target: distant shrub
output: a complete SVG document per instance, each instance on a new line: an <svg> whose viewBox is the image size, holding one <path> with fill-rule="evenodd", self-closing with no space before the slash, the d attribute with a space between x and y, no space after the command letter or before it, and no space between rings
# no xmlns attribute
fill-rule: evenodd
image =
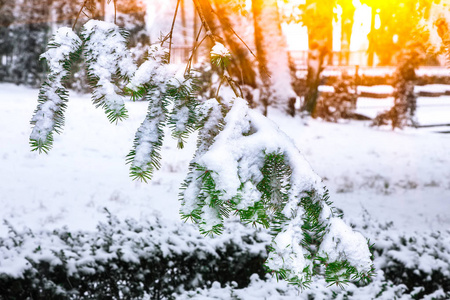
<svg viewBox="0 0 450 300"><path fill-rule="evenodd" d="M336 122L340 119L349 119L354 117L355 113L356 106L357 96L353 90L351 90L351 77L345 74L343 74L337 82L333 85L334 89L334 92L320 95L315 109L313 113L313 117L318 117L323 119L327 121Z"/></svg>
<svg viewBox="0 0 450 300"><path fill-rule="evenodd" d="M389 228L390 226L383 225L373 226L369 229L373 236L375 256L379 258L380 269L383 270L385 280L391 282L396 285L405 285L405 293L410 293L416 299L421 299L440 290L447 296L433 298L435 299L449 299L450 293L450 231L438 232L429 232L410 234L405 234Z"/></svg>
<svg viewBox="0 0 450 300"><path fill-rule="evenodd" d="M400 61L394 76L394 106L389 110L381 113L377 115L372 124L373 126L390 125L394 128L402 128L408 125L416 125L415 117L415 113L417 106L417 96L414 91L414 87L416 83L416 71L423 57L421 50L417 44L410 44L406 49L402 50L400 57Z"/></svg>

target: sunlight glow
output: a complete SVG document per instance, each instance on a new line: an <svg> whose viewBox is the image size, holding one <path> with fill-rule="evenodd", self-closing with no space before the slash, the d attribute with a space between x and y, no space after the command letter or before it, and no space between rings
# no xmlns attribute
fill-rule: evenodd
<svg viewBox="0 0 450 300"><path fill-rule="evenodd" d="M365 4L361 4L360 0L352 0L355 7L354 22L352 33L350 48L351 51L365 51L368 47L368 41L367 36L370 31L371 23L371 8ZM290 50L308 51L308 41L307 28L298 24L288 24L284 23L282 26L283 31L287 38L287 43ZM342 9L339 5L335 10L338 19L333 22L334 29L333 30L333 50L338 52L341 48L340 42L341 26L341 19Z"/></svg>
<svg viewBox="0 0 450 300"><path fill-rule="evenodd" d="M359 0L355 0L353 3L356 9L354 15L354 21L351 40L350 49L352 51L367 50L368 46L368 42L367 35L369 34L371 25L371 8L365 4L361 4Z"/></svg>
<svg viewBox="0 0 450 300"><path fill-rule="evenodd" d="M381 26L380 14L379 16L378 12L375 16L375 22L374 27L375 29L379 29Z"/></svg>

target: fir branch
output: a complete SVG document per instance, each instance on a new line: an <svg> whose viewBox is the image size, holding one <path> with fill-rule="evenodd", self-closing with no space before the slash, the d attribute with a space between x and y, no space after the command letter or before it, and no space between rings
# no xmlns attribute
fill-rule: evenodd
<svg viewBox="0 0 450 300"><path fill-rule="evenodd" d="M172 137L178 140L177 146L181 149L183 148L188 135L195 131L198 123L196 110L198 105L198 100L196 99L195 92L200 88L197 81L191 74L191 78L186 78L185 82L180 83L176 86L169 84L167 90L167 94L171 99L173 106L168 123L170 128L172 129Z"/></svg>
<svg viewBox="0 0 450 300"><path fill-rule="evenodd" d="M131 95L133 100L144 98L149 101L149 113L136 134L133 149L127 157L127 162L131 164L130 173L132 178L145 181L150 180L154 170L159 169L159 162L161 158L160 151L163 139L163 129L167 124L172 130L172 136L177 139L179 148L183 148L185 140L197 127L196 108L198 104L194 94L199 87L194 76L190 74L181 82L177 77L174 67L168 63L169 55L168 50L160 46L155 45L151 47L145 62L139 67L127 86L126 90ZM169 105L173 108L169 113Z"/></svg>
<svg viewBox="0 0 450 300"><path fill-rule="evenodd" d="M160 94L154 91L147 93L145 97L149 102L148 112L143 122L137 131L135 137L133 148L127 156L126 162L131 165L130 170L130 175L134 180L138 179L147 182L147 180L151 180L154 171L160 168L161 153L160 155L164 134L164 130L163 129L166 123L167 115L167 107L168 103L165 98L159 98Z"/></svg>
<svg viewBox="0 0 450 300"><path fill-rule="evenodd" d="M70 73L72 62L78 60L81 53L82 45L80 38L69 28L63 27L58 30L52 38L48 46L48 50L40 57L48 62L50 71L45 82L41 86L38 99L38 106L34 113L31 122L33 129L30 138L30 144L33 151L43 152L46 153L52 148L53 142L53 132L60 133L64 125L64 113L67 106L68 98L68 90L63 86Z"/></svg>
<svg viewBox="0 0 450 300"><path fill-rule="evenodd" d="M125 31L120 29L116 25L100 21L91 20L83 26L82 36L85 44L85 51L87 66L88 81L93 90L92 95L92 99L95 106L103 108L110 122L118 122L128 117L124 102L124 98L121 85L123 81L127 81L136 71L136 67L126 47L126 39L129 34Z"/></svg>

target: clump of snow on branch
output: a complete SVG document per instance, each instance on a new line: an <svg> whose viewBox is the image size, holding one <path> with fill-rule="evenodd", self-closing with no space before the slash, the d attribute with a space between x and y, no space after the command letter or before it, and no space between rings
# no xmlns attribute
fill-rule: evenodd
<svg viewBox="0 0 450 300"><path fill-rule="evenodd" d="M104 107L109 119L112 123L127 117L127 112L124 105L124 98L121 94L121 87L116 83L120 79L126 79L132 77L136 70L136 66L132 59L129 51L126 45L126 33L120 29L117 25L97 20L89 20L83 27L82 35L85 43L85 52L88 69L88 75L93 91L92 100L97 107Z"/></svg>
<svg viewBox="0 0 450 300"><path fill-rule="evenodd" d="M216 42L211 51L211 56L219 56L223 57L230 56L230 53L228 49L222 44L218 42Z"/></svg>
<svg viewBox="0 0 450 300"><path fill-rule="evenodd" d="M231 58L231 55L228 49L222 44L218 42L215 42L215 44L211 50L210 54L211 56L211 60L212 64L214 64L220 66L224 68L228 65Z"/></svg>
<svg viewBox="0 0 450 300"><path fill-rule="evenodd" d="M55 132L60 133L64 124L64 112L68 98L68 90L63 86L64 80L68 77L70 70L72 56L76 56L81 47L81 40L69 27L61 27L55 34L49 43L49 49L41 55L41 58L46 60L49 67L49 72L47 76L47 80L42 84L39 95L39 104L31 121L34 126L30 138L31 143L33 150L37 150L47 152L51 147L53 139L52 134Z"/></svg>
<svg viewBox="0 0 450 300"><path fill-rule="evenodd" d="M361 233L353 231L342 219L336 218L331 218L329 229L324 237L319 251L327 255L330 261L339 261L348 260L351 265L357 268L358 272L368 272L372 263L370 258L371 254L367 246L367 240L363 237Z"/></svg>

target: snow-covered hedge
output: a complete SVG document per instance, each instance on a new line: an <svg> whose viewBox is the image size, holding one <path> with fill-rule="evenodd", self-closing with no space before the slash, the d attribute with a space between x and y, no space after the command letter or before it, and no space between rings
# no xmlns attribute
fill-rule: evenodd
<svg viewBox="0 0 450 300"><path fill-rule="evenodd" d="M65 230L17 233L11 226L9 237L0 239L0 299L142 299L145 295L151 299L166 299L174 292L208 286L215 280L223 284L232 283L246 288L253 273L264 274L263 263L266 256L266 246L269 242L269 235L237 223L229 224L229 230L222 235L213 239L202 236L192 224L185 224L162 222L157 216L143 223L132 220L121 221L108 214L108 221L99 225L97 232L72 232Z"/></svg>
<svg viewBox="0 0 450 300"><path fill-rule="evenodd" d="M390 224L383 224L366 216L360 220L353 220L354 227L364 231L374 244L376 275L367 286L359 286L351 283L343 290L338 287L327 288L328 283L317 277L306 291L302 292L296 287L272 278L261 268L267 256L266 247L270 241L270 236L264 232L232 222L226 226L227 230L220 236L213 238L201 236L195 227L189 224L170 223L153 216L146 221L125 220L121 221L108 214L108 221L99 225L97 232L71 232L64 229L51 232L16 232L12 227L8 238L0 238L0 299L220 299L224 300L239 299L247 300L268 298L277 299L450 299L450 231L407 235L401 233Z"/></svg>
<svg viewBox="0 0 450 300"><path fill-rule="evenodd" d="M264 278L257 275L252 275L250 283L247 287L241 288L231 284L222 286L217 281L207 288L199 288L193 291L187 291L177 295L176 299L186 299L205 300L209 299L226 300L242 300L265 299L290 300L306 300L313 299L317 300L340 299L356 300L365 299L383 299L387 300L398 299L406 300L413 299L450 299L450 231L438 233L417 233L413 236L403 234L396 230L392 224L384 224L373 220L365 216L362 220L358 220L354 226L364 230L374 244L376 275L367 286L359 286L349 282L344 290L336 286L329 287L327 282L319 278L315 278L309 289L302 291L282 281L277 281L268 275Z"/></svg>
<svg viewBox="0 0 450 300"><path fill-rule="evenodd" d="M366 217L364 221L358 224L364 224L362 229L375 244L374 263L376 268L383 271L383 275L386 281L398 286L404 286L404 294L409 294L417 299L424 299L428 295L436 294L434 299L450 299L450 230L442 232L424 232L412 234L407 234L397 231L392 223L384 224L376 222Z"/></svg>

